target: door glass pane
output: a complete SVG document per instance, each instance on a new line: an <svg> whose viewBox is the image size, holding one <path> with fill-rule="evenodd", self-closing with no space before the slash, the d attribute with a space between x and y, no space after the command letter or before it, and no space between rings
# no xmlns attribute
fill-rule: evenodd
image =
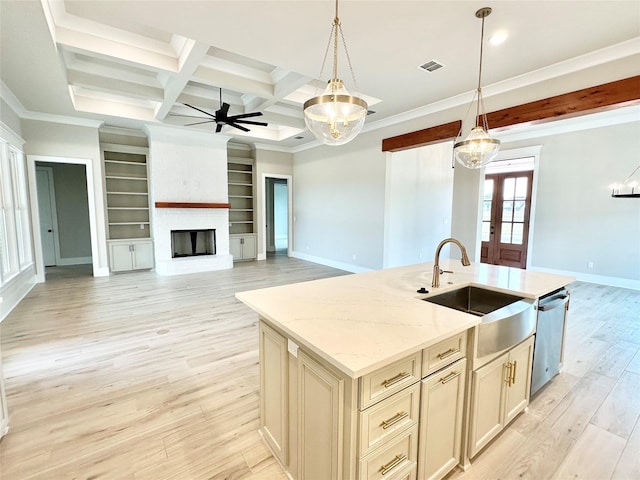
<svg viewBox="0 0 640 480"><path fill-rule="evenodd" d="M523 243L523 228L524 224L520 223L514 223L513 225L512 223L513 231L512 240L512 244L517 244L522 245Z"/></svg>
<svg viewBox="0 0 640 480"><path fill-rule="evenodd" d="M501 230L501 238L500 242L503 243L511 243L511 228L512 224L510 223L502 223Z"/></svg>
<svg viewBox="0 0 640 480"><path fill-rule="evenodd" d="M483 221L482 224L482 242L486 242L490 241L490 227L491 223Z"/></svg>
<svg viewBox="0 0 640 480"><path fill-rule="evenodd" d="M491 200L493 196L494 179L485 179L484 186L484 200Z"/></svg>
<svg viewBox="0 0 640 480"><path fill-rule="evenodd" d="M505 222L511 222L513 218L513 202L511 201L503 201L502 221Z"/></svg>
<svg viewBox="0 0 640 480"><path fill-rule="evenodd" d="M482 220L485 221L490 221L491 219L491 208L492 202L490 201L484 201L483 206Z"/></svg>
<svg viewBox="0 0 640 480"><path fill-rule="evenodd" d="M516 201L514 207L514 218L513 216L514 221L519 222L523 222L524 220L525 205L525 201Z"/></svg>
<svg viewBox="0 0 640 480"><path fill-rule="evenodd" d="M503 187L503 199L506 200L510 200L514 199L515 189L515 178L507 178L504 180Z"/></svg>
<svg viewBox="0 0 640 480"><path fill-rule="evenodd" d="M520 200L521 199L526 199L527 195L527 188L528 178L526 177L519 177L516 179L515 194L515 198Z"/></svg>

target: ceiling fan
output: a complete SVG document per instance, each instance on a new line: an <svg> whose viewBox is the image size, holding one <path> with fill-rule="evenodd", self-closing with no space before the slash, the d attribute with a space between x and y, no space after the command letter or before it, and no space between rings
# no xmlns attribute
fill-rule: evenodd
<svg viewBox="0 0 640 480"><path fill-rule="evenodd" d="M190 126L208 123L216 123L216 133L219 133L224 125L228 125L248 133L251 130L241 125L244 124L261 126L265 126L269 125L265 122L246 120L246 118L262 116L262 112L254 112L228 116L230 105L222 102L222 89L220 89L220 108L213 114L192 105L185 103L183 104L208 116L206 117L173 114L177 116L206 119L207 120L184 125L186 126Z"/></svg>

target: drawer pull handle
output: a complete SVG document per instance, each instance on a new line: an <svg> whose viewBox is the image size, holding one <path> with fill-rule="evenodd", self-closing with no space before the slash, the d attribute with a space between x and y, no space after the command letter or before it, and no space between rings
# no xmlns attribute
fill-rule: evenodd
<svg viewBox="0 0 640 480"><path fill-rule="evenodd" d="M406 418L410 415L406 412L400 412L393 417L387 420L383 420L381 424L382 428L386 429Z"/></svg>
<svg viewBox="0 0 640 480"><path fill-rule="evenodd" d="M396 457L391 461L387 464L382 466L379 470L379 472L383 475L385 475L390 471L399 465L406 460L407 460L407 456L403 454L401 455L396 455Z"/></svg>
<svg viewBox="0 0 640 480"><path fill-rule="evenodd" d="M453 371L444 377L440 378L440 382L443 384L445 384L449 382L460 375L461 373L461 371Z"/></svg>
<svg viewBox="0 0 640 480"><path fill-rule="evenodd" d="M410 377L411 377L411 374L407 372L403 372L394 377L390 379L382 381L382 385L386 388L390 388L389 387Z"/></svg>
<svg viewBox="0 0 640 480"><path fill-rule="evenodd" d="M444 352L437 355L437 357L441 360L442 360L451 356L455 354L459 353L459 350L452 348L450 348L450 349Z"/></svg>

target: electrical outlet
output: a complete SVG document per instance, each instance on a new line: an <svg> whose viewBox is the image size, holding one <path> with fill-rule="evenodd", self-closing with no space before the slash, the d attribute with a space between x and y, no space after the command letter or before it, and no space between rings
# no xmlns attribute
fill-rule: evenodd
<svg viewBox="0 0 640 480"><path fill-rule="evenodd" d="M594 263L593 261L589 261L587 265L588 269L593 269L594 267Z"/></svg>

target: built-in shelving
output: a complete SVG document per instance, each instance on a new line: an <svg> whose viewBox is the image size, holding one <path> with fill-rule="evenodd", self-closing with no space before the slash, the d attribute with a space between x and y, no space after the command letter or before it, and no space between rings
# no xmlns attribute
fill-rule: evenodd
<svg viewBox="0 0 640 480"><path fill-rule="evenodd" d="M124 147L115 146L115 148L103 148L105 190L106 194L108 229L108 236L110 240L134 239L150 238L150 224L146 148Z"/></svg>
<svg viewBox="0 0 640 480"><path fill-rule="evenodd" d="M233 157L229 157L228 162L228 196L230 205L229 214L230 234L245 234L254 232L254 171L253 160L249 158Z"/></svg>

